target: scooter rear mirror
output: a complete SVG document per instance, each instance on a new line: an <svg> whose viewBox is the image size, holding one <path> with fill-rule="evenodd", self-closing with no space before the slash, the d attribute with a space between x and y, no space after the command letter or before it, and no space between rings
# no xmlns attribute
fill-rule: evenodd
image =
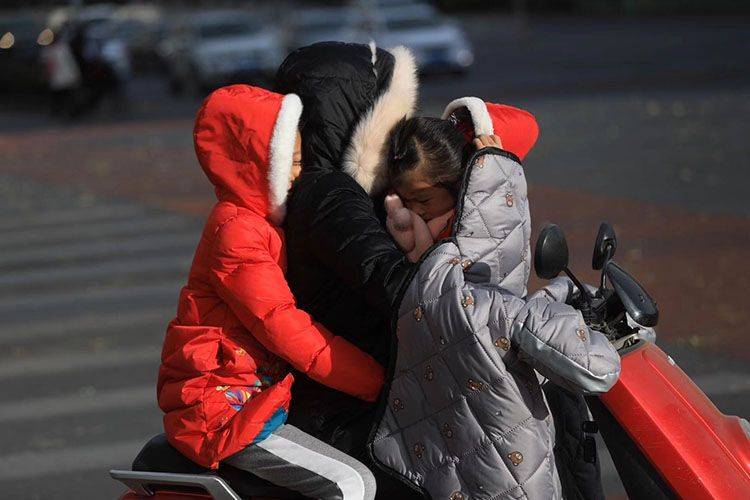
<svg viewBox="0 0 750 500"><path fill-rule="evenodd" d="M638 282L624 269L612 260L608 260L605 265L604 273L609 280L615 292L620 299L627 312L634 321L640 325L646 327L654 327L658 322L659 313L655 302Z"/></svg>
<svg viewBox="0 0 750 500"><path fill-rule="evenodd" d="M559 226L551 223L542 230L537 240L535 248L534 263L535 271L538 277L549 280L557 276L566 269L568 265L569 255L568 247L564 234Z"/></svg>
<svg viewBox="0 0 750 500"><path fill-rule="evenodd" d="M613 227L607 222L602 222L600 225L593 252L592 263L593 270L601 270L607 260L613 258L617 247L617 238Z"/></svg>

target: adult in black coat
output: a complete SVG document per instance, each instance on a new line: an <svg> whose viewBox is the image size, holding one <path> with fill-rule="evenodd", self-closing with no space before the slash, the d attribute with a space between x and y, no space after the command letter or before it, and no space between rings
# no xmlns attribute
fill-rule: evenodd
<svg viewBox="0 0 750 500"><path fill-rule="evenodd" d="M344 337L375 357L384 367L388 366L391 343L390 320L397 294L411 267L376 215L371 197L383 187L381 175L388 133L399 120L412 114L418 97L415 61L407 49L400 47L390 52L367 45L324 42L299 49L290 54L279 68L276 79L277 92L298 94L304 105L301 123L303 170L289 196L285 224L288 264L287 279L300 307L336 334ZM299 376L295 383L289 422L346 452L366 461L364 453L374 407Z"/></svg>

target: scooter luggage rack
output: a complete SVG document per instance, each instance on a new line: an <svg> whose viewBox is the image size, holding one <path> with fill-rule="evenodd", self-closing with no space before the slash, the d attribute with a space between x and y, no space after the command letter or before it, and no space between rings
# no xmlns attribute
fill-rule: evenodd
<svg viewBox="0 0 750 500"><path fill-rule="evenodd" d="M217 476L209 475L133 471L127 470L110 470L110 476L124 484L138 494L147 496L151 496L155 493L150 489L151 485L198 487L204 489L215 500L241 500L240 496L235 493L223 479Z"/></svg>

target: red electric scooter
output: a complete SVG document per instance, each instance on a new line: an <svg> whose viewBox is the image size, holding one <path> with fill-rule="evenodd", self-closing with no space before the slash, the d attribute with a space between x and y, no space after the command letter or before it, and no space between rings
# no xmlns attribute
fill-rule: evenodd
<svg viewBox="0 0 750 500"><path fill-rule="evenodd" d="M607 335L621 356L622 370L618 381L610 391L598 397L588 397L587 402L629 497L635 499L687 498L694 499L750 499L750 424L740 417L723 415L676 363L650 340L641 327L651 328L659 321L656 304L636 280L613 260L617 244L616 236L610 224L602 223L594 247L593 268L602 271L599 289L584 287L568 268L568 246L559 226L551 225L542 230L536 245L535 268L538 277L550 279L562 273L566 273L581 291L571 302L581 312L589 326ZM210 499L237 500L256 497L300 498L293 493L247 478L247 474L225 468L214 475L183 458L167 443L163 436L157 436L147 444L136 459L137 471L110 471L111 476L130 488L120 500L160 499L167 500Z"/></svg>

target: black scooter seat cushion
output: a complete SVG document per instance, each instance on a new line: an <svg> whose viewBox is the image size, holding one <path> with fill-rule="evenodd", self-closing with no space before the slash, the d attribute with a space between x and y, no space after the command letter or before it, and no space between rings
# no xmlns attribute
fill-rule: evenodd
<svg viewBox="0 0 750 500"><path fill-rule="evenodd" d="M161 472L191 474L196 474L207 473L210 469L201 466L193 462L187 458L171 445L164 434L159 434L150 439L141 450L133 462L132 468L135 471Z"/></svg>
<svg viewBox="0 0 750 500"><path fill-rule="evenodd" d="M175 473L182 474L216 474L217 472L194 463L183 455L169 443L164 434L159 434L149 440L136 457L132 465L134 471ZM218 475L228 482L231 488L243 498L256 496L269 497L280 499L298 499L305 498L294 492L280 487L247 472L222 464L218 471Z"/></svg>

